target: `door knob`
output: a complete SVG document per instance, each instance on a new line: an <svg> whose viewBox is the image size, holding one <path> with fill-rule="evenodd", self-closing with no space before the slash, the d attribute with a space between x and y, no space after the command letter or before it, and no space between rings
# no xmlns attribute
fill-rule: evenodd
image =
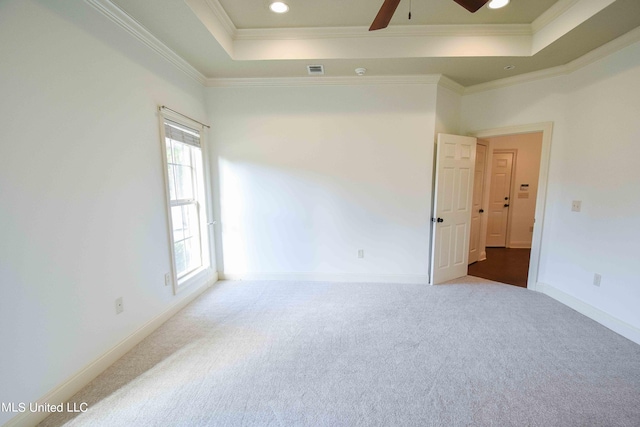
<svg viewBox="0 0 640 427"><path fill-rule="evenodd" d="M437 218L437 222L440 223L444 222L445 221L441 218Z"/></svg>
<svg viewBox="0 0 640 427"><path fill-rule="evenodd" d="M504 204L504 207L509 207L509 204Z"/></svg>
<svg viewBox="0 0 640 427"><path fill-rule="evenodd" d="M480 213L484 213L484 209L480 209L479 212Z"/></svg>

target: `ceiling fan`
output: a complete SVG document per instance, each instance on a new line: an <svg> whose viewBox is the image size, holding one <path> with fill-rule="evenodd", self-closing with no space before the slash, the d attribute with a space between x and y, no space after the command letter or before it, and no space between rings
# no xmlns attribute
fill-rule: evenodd
<svg viewBox="0 0 640 427"><path fill-rule="evenodd" d="M382 29L387 27L397 8L401 0L385 0L369 29L371 31ZM487 3L490 0L453 0L457 3L472 13L474 13Z"/></svg>

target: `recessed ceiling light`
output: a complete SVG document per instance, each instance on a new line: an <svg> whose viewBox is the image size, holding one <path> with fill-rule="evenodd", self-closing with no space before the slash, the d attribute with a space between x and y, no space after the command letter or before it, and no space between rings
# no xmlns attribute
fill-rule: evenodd
<svg viewBox="0 0 640 427"><path fill-rule="evenodd" d="M508 70L506 71L512 70L516 68L514 65L508 65L504 67L504 70Z"/></svg>
<svg viewBox="0 0 640 427"><path fill-rule="evenodd" d="M509 4L509 0L491 0L491 1L488 5L488 7L492 9L496 9L501 8Z"/></svg>
<svg viewBox="0 0 640 427"><path fill-rule="evenodd" d="M289 7L286 3L277 1L276 2L272 2L269 6L270 10L276 13L285 13L289 11Z"/></svg>

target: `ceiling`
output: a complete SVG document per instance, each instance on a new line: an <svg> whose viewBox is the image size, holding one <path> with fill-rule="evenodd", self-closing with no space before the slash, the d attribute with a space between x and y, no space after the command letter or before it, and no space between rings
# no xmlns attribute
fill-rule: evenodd
<svg viewBox="0 0 640 427"><path fill-rule="evenodd" d="M290 7L290 12L282 15L271 13L268 8L269 1L257 0L218 0L237 28L241 29L260 28L332 27L355 26L369 27L384 0L327 0L319 1L297 0L284 0ZM390 25L490 24L522 24L531 22L554 4L557 0L518 1L514 0L515 7L492 10L484 8L473 14L467 11L452 0L402 0ZM408 21L408 12L411 5L412 19Z"/></svg>
<svg viewBox="0 0 640 427"><path fill-rule="evenodd" d="M504 9L492 10L484 7L473 15L451 0L402 0L388 28L370 33L368 29L383 0L285 0L290 7L289 14L278 15L269 11L267 0L92 0L90 4L99 4L123 12L192 67L209 82L230 79L299 78L307 77L306 64L323 64L325 69L325 78L355 76L354 68L365 67L369 76L414 76L442 74L460 85L467 87L567 64L640 26L640 0L513 0ZM410 5L413 19L407 18ZM516 66L511 70L504 70L507 65Z"/></svg>

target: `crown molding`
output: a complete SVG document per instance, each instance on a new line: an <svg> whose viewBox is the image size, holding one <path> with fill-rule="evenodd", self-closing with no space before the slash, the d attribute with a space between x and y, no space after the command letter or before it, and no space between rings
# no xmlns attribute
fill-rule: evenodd
<svg viewBox="0 0 640 427"><path fill-rule="evenodd" d="M395 26L386 28L382 31L370 32L367 27L333 27L311 28L278 28L256 29L237 29L233 40L245 41L250 40L296 40L319 39L350 38L379 38L402 37L445 36L473 37L490 36L532 36L533 32L529 24L492 24L490 25L445 25Z"/></svg>
<svg viewBox="0 0 640 427"><path fill-rule="evenodd" d="M559 76L570 74L582 68L608 56L637 42L640 41L640 26L602 46L564 65L559 66L517 76L492 81L476 85L466 87L464 90L464 95L477 93L506 87Z"/></svg>
<svg viewBox="0 0 640 427"><path fill-rule="evenodd" d="M443 75L377 76L313 77L269 78L207 78L152 34L133 18L109 0L85 0L85 2L139 40L197 82L206 87L269 87L327 85L391 85L414 84L435 84L463 95L472 94L558 76L569 74L618 51L640 40L640 27L630 31L622 36L564 65L521 75L465 87ZM561 0L530 25L497 25L459 26L455 25L435 26L404 26L387 28L387 36L370 35L372 37L431 35L467 35L471 36L503 34L518 35L530 35L554 20L582 0ZM205 0L207 4L218 17L226 30L239 39L256 37L261 30L282 38L288 34L293 37L304 36L317 39L323 31L327 33L326 37L357 37L369 37L369 31L363 36L361 27L339 28L343 35L332 36L323 29L313 28L301 29L237 30L220 4L217 0Z"/></svg>
<svg viewBox="0 0 640 427"><path fill-rule="evenodd" d="M464 95L473 94L520 84L554 77L567 74L566 65L564 65L528 73L512 77L490 81L488 82L465 87L464 91Z"/></svg>
<svg viewBox="0 0 640 427"><path fill-rule="evenodd" d="M235 39L238 30L218 0L205 0L206 3L217 18L220 22L223 28L232 39Z"/></svg>
<svg viewBox="0 0 640 427"><path fill-rule="evenodd" d="M632 30L602 46L591 51L567 64L568 72L573 72L608 56L633 44L640 41L640 26Z"/></svg>
<svg viewBox="0 0 640 427"><path fill-rule="evenodd" d="M152 34L144 27L129 15L121 9L108 0L85 0L85 2L112 21L135 37L194 80L201 84L206 84L206 77Z"/></svg>
<svg viewBox="0 0 640 427"><path fill-rule="evenodd" d="M550 21L543 20L544 26L535 31L532 41L530 54L534 55L563 37L583 23L592 18L617 0L579 0L570 7L566 8L559 14L554 13L554 19ZM566 6L570 5L566 2Z"/></svg>
<svg viewBox="0 0 640 427"><path fill-rule="evenodd" d="M292 28L272 28L238 29L218 0L203 0L220 23L229 37L234 40L294 40L344 38L374 38L397 37L444 36L491 36L502 35L531 36L533 32L530 24L490 24L468 25L415 25L411 26L403 25L388 27L382 31L372 32L368 31L368 27L361 26L349 27L314 27Z"/></svg>
<svg viewBox="0 0 640 427"><path fill-rule="evenodd" d="M610 55L622 49L640 41L640 27L564 65L480 84L465 87L444 75L383 76L310 77L272 78L208 78L205 83L205 87L267 87L349 85L384 85L421 84L436 84L461 95L472 94L569 74Z"/></svg>
<svg viewBox="0 0 640 427"><path fill-rule="evenodd" d="M459 95L463 95L465 91L465 87L444 75L440 75L440 78L438 82L438 86L445 88Z"/></svg>
<svg viewBox="0 0 640 427"><path fill-rule="evenodd" d="M412 85L437 84L442 80L442 75L409 75L407 76L356 76L334 77L322 77L316 76L283 78L279 77L267 78L214 78L208 79L205 85L208 87L215 87L219 88L230 87L276 87L299 86L335 86L348 85L352 86L359 85Z"/></svg>
<svg viewBox="0 0 640 427"><path fill-rule="evenodd" d="M531 23L531 27L534 34L555 20L564 13L576 4L582 0L560 0L552 6Z"/></svg>
<svg viewBox="0 0 640 427"><path fill-rule="evenodd" d="M531 36L583 0L560 0L530 24L497 24L475 25L430 25L408 26L393 26L377 32L369 32L367 27L332 27L310 28L276 28L254 29L238 29L218 0L203 0L218 19L229 37L235 40L284 40L318 38L322 39L333 38L366 37L456 36L524 35Z"/></svg>

